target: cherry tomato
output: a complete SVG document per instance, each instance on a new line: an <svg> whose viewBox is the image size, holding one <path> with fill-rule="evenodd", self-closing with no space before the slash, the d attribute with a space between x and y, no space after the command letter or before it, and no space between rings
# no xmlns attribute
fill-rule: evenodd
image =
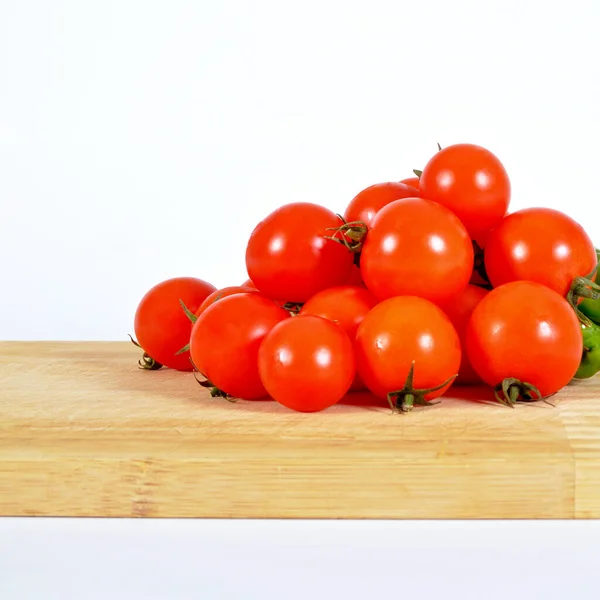
<svg viewBox="0 0 600 600"><path fill-rule="evenodd" d="M493 290L475 307L468 325L466 335L466 347L471 364L482 380L491 386L497 386L509 378L535 386L543 397L553 394L569 383L579 367L583 348L582 335L577 317L568 302L556 292L539 283L523 281L505 284ZM510 389L527 398L536 396L531 391L516 383ZM517 395L511 399L504 397L504 402L512 404Z"/></svg>
<svg viewBox="0 0 600 600"><path fill-rule="evenodd" d="M180 277L166 280L151 288L143 297L135 313L134 328L138 344L146 352L140 364L146 368L156 368L161 365L177 370L192 371L189 351L178 355L176 353L189 342L192 324L182 308L180 301L181 299L190 311L195 312L208 295L216 289L213 285L200 279L188 277Z"/></svg>
<svg viewBox="0 0 600 600"><path fill-rule="evenodd" d="M441 307L452 323L459 335L461 343L462 359L456 382L458 384L470 384L482 381L473 368L467 355L465 345L466 329L472 313L475 308L483 298L487 295L488 291L475 285L470 284L460 292L444 303Z"/></svg>
<svg viewBox="0 0 600 600"><path fill-rule="evenodd" d="M593 243L580 225L562 212L548 208L529 208L511 213L497 226L490 236L485 251L485 265L488 276L494 287L513 281L526 280L542 283L563 296L568 293L574 278L587 275L596 266L596 255Z"/></svg>
<svg viewBox="0 0 600 600"><path fill-rule="evenodd" d="M478 239L483 234L497 225L503 218L508 208L511 194L511 186L506 170L500 161L494 154L482 147L471 144L455 144L442 149L433 156L424 168L420 178L420 196L438 202L454 212L461 220L469 232L472 239Z"/></svg>
<svg viewBox="0 0 600 600"><path fill-rule="evenodd" d="M346 333L352 342L355 338L358 327L366 315L378 303L375 298L365 287L351 286L339 286L326 289L318 293L306 302L301 309L300 315L315 315L337 323ZM351 387L351 391L366 389L358 373Z"/></svg>
<svg viewBox="0 0 600 600"><path fill-rule="evenodd" d="M380 300L401 295L415 295L436 302L444 301L461 291L469 282L473 267L474 256L472 243L465 228L454 214L439 204L422 198L409 198L392 202L379 211L365 240L361 255L361 271L366 287Z"/></svg>
<svg viewBox="0 0 600 600"><path fill-rule="evenodd" d="M372 309L361 323L356 334L355 349L358 372L371 392L380 398L386 398L389 393L403 389L413 362L414 366L413 388L420 390L438 389L415 395L423 397L426 401L438 397L448 389L457 373L461 362L461 351L459 337L448 317L434 304L424 299L412 296L399 296L383 301ZM411 400L400 396L398 402Z"/></svg>
<svg viewBox="0 0 600 600"><path fill-rule="evenodd" d="M197 317L215 302L232 295L242 293L258 293L258 289L245 286L229 286L214 291L205 299L195 312Z"/></svg>
<svg viewBox="0 0 600 600"><path fill-rule="evenodd" d="M377 212L382 208L392 202L399 199L418 196L418 190L401 182L389 182L372 185L363 190L352 199L345 211L344 218L346 222L361 221L365 223L369 229Z"/></svg>
<svg viewBox="0 0 600 600"><path fill-rule="evenodd" d="M409 177L401 180L400 183L402 183L412 187L419 191L420 187L420 181L419 177L415 176L413 177Z"/></svg>
<svg viewBox="0 0 600 600"><path fill-rule="evenodd" d="M266 337L260 348L259 355L259 368L262 381L270 396L283 405L294 410L304 412L314 412L322 410L338 402L348 391L355 375L355 362L352 343L341 327L323 318L311 315L299 315L276 325Z"/></svg>
<svg viewBox="0 0 600 600"><path fill-rule="evenodd" d="M256 227L251 235L246 252L247 272L261 293L275 300L290 302L304 302L317 292L331 286L344 284L348 278L355 257L341 244L325 237L338 235L331 228L336 229L342 224L340 218L327 208L311 203L292 203L281 207L273 212Z"/></svg>
<svg viewBox="0 0 600 600"><path fill-rule="evenodd" d="M356 286L361 287L365 287L361 272L359 267L355 263L350 270L350 274L347 281L346 280L346 285Z"/></svg>
<svg viewBox="0 0 600 600"><path fill-rule="evenodd" d="M247 287L255 289L257 289L251 279L248 279L242 283L241 286L242 287Z"/></svg>
<svg viewBox="0 0 600 600"><path fill-rule="evenodd" d="M289 313L281 308L273 301L257 293L237 293L212 304L199 316L192 330L190 342L191 357L200 372L217 388L230 396L249 400L262 398L268 395L260 379L258 369L258 353L260 345L267 334L276 324L290 317Z"/></svg>

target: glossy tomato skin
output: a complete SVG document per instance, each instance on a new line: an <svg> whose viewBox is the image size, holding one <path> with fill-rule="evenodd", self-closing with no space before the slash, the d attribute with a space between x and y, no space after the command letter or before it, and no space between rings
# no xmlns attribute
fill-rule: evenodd
<svg viewBox="0 0 600 600"><path fill-rule="evenodd" d="M560 211L548 208L529 208L512 213L501 222L490 235L485 251L485 265L488 276L494 287L513 281L526 280L542 283L561 295L566 296L575 277L588 275L596 264L596 252L593 244L581 225Z"/></svg>
<svg viewBox="0 0 600 600"><path fill-rule="evenodd" d="M345 211L344 218L346 222L359 221L363 222L370 228L377 212L386 205L396 200L404 198L418 196L418 189L400 182L386 182L372 185L363 190L352 199Z"/></svg>
<svg viewBox="0 0 600 600"><path fill-rule="evenodd" d="M469 321L473 311L478 304L489 294L487 290L475 285L469 284L467 287L442 305L441 308L449 318L456 330L459 336L461 344L461 364L455 384L472 384L481 382L481 378L476 373L471 364L466 351L466 332Z"/></svg>
<svg viewBox="0 0 600 600"><path fill-rule="evenodd" d="M385 399L388 393L402 389L413 361L415 362L414 387L424 389L436 387L457 374L461 361L461 350L459 337L448 317L434 304L424 299L412 296L399 296L383 301L372 309L359 326L355 342L355 352L358 372L370 391L377 396ZM449 382L447 386L424 396L428 400L442 395L453 382Z"/></svg>
<svg viewBox="0 0 600 600"><path fill-rule="evenodd" d="M505 284L491 291L475 308L467 327L466 340L467 353L473 367L484 382L491 386L499 384L506 378L516 378L537 387L543 397L561 390L573 378L579 366L583 349L582 335L577 317L567 301L556 292L541 284L527 281L519 281Z"/></svg>
<svg viewBox="0 0 600 600"><path fill-rule="evenodd" d="M255 288L244 286L228 286L214 291L205 299L195 312L197 317L212 304L226 297L240 293L259 293Z"/></svg>
<svg viewBox="0 0 600 600"><path fill-rule="evenodd" d="M471 277L474 259L473 246L466 230L457 217L447 209L437 203L421 198L408 198L392 202L379 211L368 234L361 253L361 272L366 287L380 300L402 295L412 295L419 296L437 303L445 301L465 288Z"/></svg>
<svg viewBox="0 0 600 600"><path fill-rule="evenodd" d="M215 291L215 287L203 280L189 277L179 277L166 280L153 287L145 294L137 308L134 321L134 328L137 341L147 354L160 364L172 369L187 371L192 371L189 352L176 355L189 341L192 328L192 324L182 308L180 300L184 302L190 311L195 312L208 295Z"/></svg>
<svg viewBox="0 0 600 600"><path fill-rule="evenodd" d="M257 289L251 279L246 279L241 285L241 287L248 287L253 289Z"/></svg>
<svg viewBox="0 0 600 600"><path fill-rule="evenodd" d="M319 292L305 303L300 311L300 315L312 315L324 318L338 324L345 332L351 341L355 339L357 329L364 318L377 303L375 298L365 287L351 286L337 286ZM366 389L358 373L351 387L351 391L356 391Z"/></svg>
<svg viewBox="0 0 600 600"><path fill-rule="evenodd" d="M353 264L347 282L346 280L346 285L362 287L365 287L364 283L360 269L356 264Z"/></svg>
<svg viewBox="0 0 600 600"><path fill-rule="evenodd" d="M191 357L200 372L218 388L233 397L251 400L263 398L268 395L260 379L258 368L258 351L263 340L270 330L280 322L290 317L289 313L281 308L273 301L257 293L240 293L229 296L210 305L198 318L192 330L190 345Z"/></svg>
<svg viewBox="0 0 600 600"><path fill-rule="evenodd" d="M343 329L334 323L320 317L311 315L299 315L276 325L266 337L260 348L259 355L259 366L261 378L270 396L286 407L302 412L314 412L322 410L338 402L348 391L355 375L356 368L352 344Z"/></svg>
<svg viewBox="0 0 600 600"><path fill-rule="evenodd" d="M503 218L508 208L511 194L511 186L507 172L498 158L485 148L471 144L455 144L442 149L431 158L424 168L420 178L420 196L438 202L454 212L461 220L469 232L472 239L480 239L483 234L497 225Z"/></svg>
<svg viewBox="0 0 600 600"><path fill-rule="evenodd" d="M403 183L414 188L417 190L421 189L420 188L420 181L419 177L415 176L413 177L409 177L401 180L400 183Z"/></svg>
<svg viewBox="0 0 600 600"><path fill-rule="evenodd" d="M304 302L317 292L328 287L345 283L349 276L354 256L342 244L325 238L336 234L328 228L338 228L342 224L340 218L327 208L311 203L292 203L283 206L273 212L257 225L250 237L246 252L246 265L249 276L261 293L270 298L287 302Z"/></svg>

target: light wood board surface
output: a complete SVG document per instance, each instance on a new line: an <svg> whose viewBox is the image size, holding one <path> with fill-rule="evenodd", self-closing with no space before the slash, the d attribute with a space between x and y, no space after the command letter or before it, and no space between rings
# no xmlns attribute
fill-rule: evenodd
<svg viewBox="0 0 600 600"><path fill-rule="evenodd" d="M350 396L338 405L318 414L303 414L290 411L271 401L231 403L222 399L212 399L190 374L162 369L151 373L137 368L138 351L129 343L37 343L1 342L0 347L0 515L279 518L600 518L600 378L572 384L552 399L555 408L539 403L509 408L489 403L490 393L482 388L452 389L440 405L406 414L391 414L389 408L365 394Z"/></svg>

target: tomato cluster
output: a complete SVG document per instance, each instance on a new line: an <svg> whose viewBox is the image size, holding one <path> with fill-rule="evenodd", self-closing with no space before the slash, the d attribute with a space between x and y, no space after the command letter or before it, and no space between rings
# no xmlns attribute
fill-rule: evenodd
<svg viewBox="0 0 600 600"><path fill-rule="evenodd" d="M493 387L497 400L505 404L548 398L575 378L588 378L600 371L600 286L595 283L599 255L581 225L559 211L541 207L508 212L511 193L510 179L500 160L486 148L470 144L456 144L439 150L415 177L368 186L353 198L342 215L316 204L306 202L286 204L270 214L253 229L246 247L247 282L218 290L203 280L188 278L169 279L152 288L142 300L135 315L135 334L144 354L139 365L150 370L162 367L197 371L213 396L251 400L269 397L291 409L306 412L320 411L340 401L349 392L364 390L399 411L409 411L416 405L429 405L452 385L480 383Z"/></svg>

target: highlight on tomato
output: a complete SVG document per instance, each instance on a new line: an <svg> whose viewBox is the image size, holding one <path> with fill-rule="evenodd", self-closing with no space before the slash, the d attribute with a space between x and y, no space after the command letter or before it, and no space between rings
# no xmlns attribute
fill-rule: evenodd
<svg viewBox="0 0 600 600"><path fill-rule="evenodd" d="M325 207L312 203L300 202L285 205L274 211L258 224L251 234L246 251L246 266L249 277L262 294L275 300L300 304L324 288L347 283L355 256L342 244L327 238L341 235L335 231L342 223L340 217Z"/></svg>
<svg viewBox="0 0 600 600"><path fill-rule="evenodd" d="M466 338L467 353L473 367L482 380L494 388L497 400L511 407L518 401L527 401L546 398L558 391L573 379L580 364L583 348L582 334L577 316L565 298L545 285L529 281L518 281L505 284L489 292L475 308L467 327Z"/></svg>
<svg viewBox="0 0 600 600"><path fill-rule="evenodd" d="M336 324L324 318L312 315L300 315L279 323L267 334L259 350L259 369L262 382L272 398L287 408L302 412L315 412L328 408L341 400L348 391L354 379L356 367L352 344L344 330Z"/></svg>
<svg viewBox="0 0 600 600"><path fill-rule="evenodd" d="M216 288L211 284L201 279L190 277L176 277L161 282L154 286L144 295L137 308L134 320L134 330L137 341L133 342L145 352L139 363L140 367L149 370L156 370L162 366L183 371L192 371L189 352L178 352L189 343L192 324L182 307L182 303L193 313Z"/></svg>
<svg viewBox="0 0 600 600"><path fill-rule="evenodd" d="M456 378L461 361L460 339L450 320L439 307L422 298L411 296L398 296L384 301L374 307L366 316L358 327L355 343L355 350L358 372L369 390L378 397L389 400L390 406L404 412L409 411L416 405L427 405L446 391Z"/></svg>

